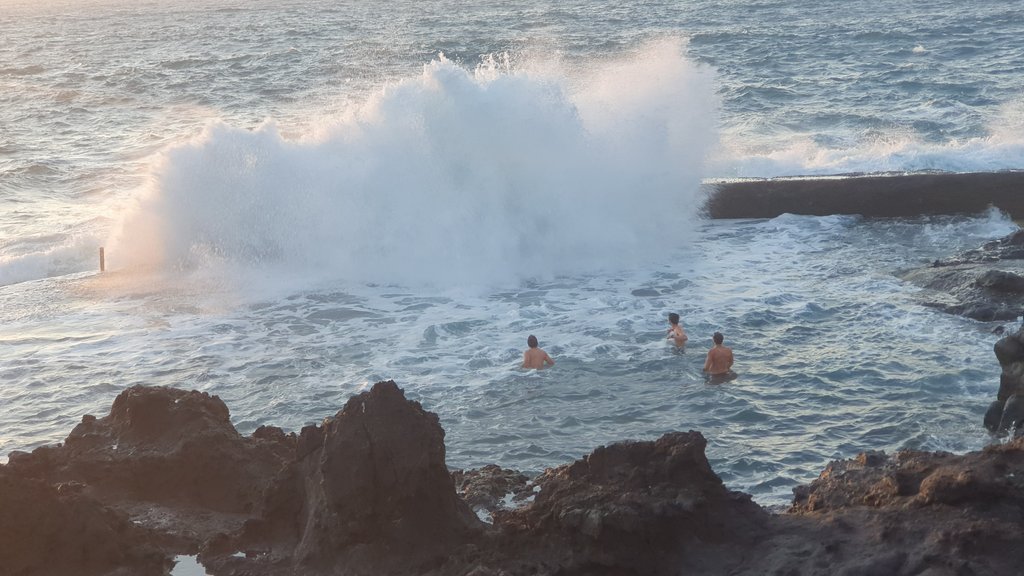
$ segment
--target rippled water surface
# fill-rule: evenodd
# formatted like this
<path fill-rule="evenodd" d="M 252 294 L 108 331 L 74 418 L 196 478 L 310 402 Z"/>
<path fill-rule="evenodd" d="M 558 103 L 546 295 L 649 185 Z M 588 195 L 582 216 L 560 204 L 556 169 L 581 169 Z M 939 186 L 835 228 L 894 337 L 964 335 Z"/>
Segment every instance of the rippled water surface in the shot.
<path fill-rule="evenodd" d="M 312 0 L 0 1 L 0 456 L 62 439 L 85 413 L 104 415 L 115 395 L 130 384 L 175 385 L 221 395 L 242 433 L 270 423 L 292 431 L 335 413 L 351 395 L 389 377 L 442 418 L 452 468 L 495 463 L 532 472 L 577 458 L 603 443 L 695 428 L 706 435 L 713 466 L 730 486 L 777 505 L 832 460 L 866 449 L 975 449 L 988 442 L 979 420 L 999 381 L 991 327 L 921 307 L 917 291 L 894 274 L 1016 229 L 999 214 L 893 221 L 784 216 L 768 221 L 706 221 L 699 215 L 709 178 L 929 170 L 970 171 L 1024 168 L 1024 7 L 1014 2 L 781 1 L 583 2 L 323 2 Z M 738 380 L 708 387 L 700 376 L 704 352 L 716 329 L 736 351 Z M 558 363 L 552 370 L 529 373 L 516 368 L 531 332 Z M 663 341 L 668 312 L 679 312 L 692 340 L 681 355 Z M 104 247 L 108 272 L 96 275 L 98 248 Z"/>
<path fill-rule="evenodd" d="M 175 280 L 143 274 L 84 275 L 19 284 L 3 291 L 4 323 L 2 451 L 60 440 L 84 413 L 105 414 L 116 392 L 128 384 L 175 385 L 207 391 L 224 398 L 241 433 L 265 423 L 294 430 L 334 413 L 353 394 L 382 379 L 395 379 L 408 395 L 441 416 L 451 467 L 474 467 L 492 463 L 533 472 L 580 457 L 600 444 L 625 439 L 649 439 L 671 430 L 699 430 L 708 438 L 711 463 L 730 487 L 751 492 L 763 503 L 784 503 L 794 485 L 812 480 L 828 461 L 871 449 L 921 448 L 960 451 L 979 448 L 989 441 L 979 421 L 999 382 L 991 326 L 939 313 L 917 303 L 918 290 L 899 282 L 892 273 L 1015 229 L 999 217 L 870 222 L 848 217 L 820 218 L 786 216 L 767 221 L 725 221 L 702 223 L 698 241 L 658 269 L 563 278 L 495 291 L 413 291 L 394 287 L 338 284 L 294 291 L 286 283 L 252 278 L 181 277 Z M 719 329 L 734 348 L 739 379 L 725 385 L 706 385 L 700 373 L 710 334 Z M 535 333 L 558 364 L 545 372 L 518 369 L 528 333 Z M 663 339 L 669 311 L 678 311 L 692 339 L 682 355 Z"/>

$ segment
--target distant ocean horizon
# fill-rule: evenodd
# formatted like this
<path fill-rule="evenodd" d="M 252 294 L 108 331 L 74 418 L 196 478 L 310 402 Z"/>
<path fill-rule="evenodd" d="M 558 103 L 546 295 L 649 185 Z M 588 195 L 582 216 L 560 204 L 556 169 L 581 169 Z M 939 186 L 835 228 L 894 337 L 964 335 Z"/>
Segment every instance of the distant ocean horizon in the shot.
<path fill-rule="evenodd" d="M 694 428 L 706 434 L 713 466 L 729 485 L 776 505 L 829 461 L 868 449 L 976 449 L 990 441 L 979 422 L 999 380 L 990 326 L 928 310 L 896 273 L 1016 230 L 999 212 L 885 221 L 839 216 L 708 222 L 700 214 L 707 182 L 742 178 L 1024 170 L 1024 6 L 994 1 L 920 3 L 755 1 L 615 2 L 421 2 L 0 0 L 0 406 L 0 456 L 62 439 L 84 413 L 104 414 L 119 390 L 136 383 L 201 389 L 224 397 L 241 432 L 269 423 L 293 430 L 331 414 L 374 381 L 391 378 L 442 418 L 453 468 L 495 463 L 532 472 L 579 457 L 601 443 Z M 736 348 L 738 381 L 708 388 L 700 376 L 703 353 L 716 329 Z M 515 368 L 531 332 L 559 363 L 537 374 Z M 680 312 L 692 342 L 681 356 L 664 346 L 667 313 Z M 108 271 L 97 275 L 99 247 L 103 247 Z"/>

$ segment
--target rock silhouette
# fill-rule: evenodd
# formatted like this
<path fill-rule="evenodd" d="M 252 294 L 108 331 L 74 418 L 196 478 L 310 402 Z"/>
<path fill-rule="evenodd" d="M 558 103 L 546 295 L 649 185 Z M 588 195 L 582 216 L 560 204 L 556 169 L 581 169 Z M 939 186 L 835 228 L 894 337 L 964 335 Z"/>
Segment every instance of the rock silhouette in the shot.
<path fill-rule="evenodd" d="M 388 380 L 351 399 L 336 415 L 295 435 L 268 426 L 245 438 L 231 427 L 227 409 L 217 397 L 169 388 L 130 387 L 116 398 L 108 417 L 85 417 L 63 444 L 15 454 L 0 470 L 0 564 L 13 576 L 76 574 L 102 576 L 164 574 L 175 554 L 197 554 L 207 571 L 215 576 L 428 575 L 434 576 L 775 574 L 1012 575 L 1024 564 L 1020 519 L 1024 516 L 1024 438 L 963 455 L 906 451 L 890 454 L 872 452 L 829 464 L 815 482 L 798 488 L 789 511 L 771 514 L 742 493 L 729 490 L 709 466 L 700 432 L 673 432 L 654 440 L 617 442 L 531 479 L 498 467 L 450 474 L 444 464 L 444 432 L 434 414 L 406 398 L 397 385 Z"/>

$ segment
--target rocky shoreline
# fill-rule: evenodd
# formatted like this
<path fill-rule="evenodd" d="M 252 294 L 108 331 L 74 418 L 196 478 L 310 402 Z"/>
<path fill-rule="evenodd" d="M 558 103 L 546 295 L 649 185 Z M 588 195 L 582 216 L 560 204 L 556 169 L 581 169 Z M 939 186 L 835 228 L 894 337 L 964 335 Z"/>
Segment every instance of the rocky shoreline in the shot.
<path fill-rule="evenodd" d="M 167 576 L 177 555 L 195 555 L 212 576 L 501 576 L 864 575 L 935 576 L 1020 574 L 1024 559 L 1024 437 L 1018 437 L 1024 417 L 1024 332 L 1018 329 L 1000 339 L 993 350 L 1002 367 L 999 391 L 983 422 L 998 440 L 981 451 L 960 455 L 911 451 L 862 453 L 854 459 L 831 462 L 811 484 L 795 488 L 792 504 L 783 512 L 765 510 L 746 494 L 728 489 L 707 462 L 705 438 L 697 431 L 670 433 L 651 441 L 626 441 L 598 448 L 581 459 L 531 478 L 496 466 L 450 472 L 445 464 L 445 433 L 436 415 L 406 397 L 395 381 L 380 382 L 350 400 L 335 415 L 293 434 L 267 425 L 244 437 L 232 426 L 228 408 L 217 396 L 174 388 L 134 386 L 118 394 L 105 417 L 86 415 L 61 444 L 11 454 L 0 470 L 0 573 L 16 576 Z M 902 275 L 923 288 L 923 304 L 988 322 L 1018 318 L 1024 306 L 1024 231 Z"/>
<path fill-rule="evenodd" d="M 628 441 L 600 447 L 574 463 L 554 468 L 533 479 L 496 467 L 450 473 L 445 466 L 444 432 L 436 415 L 407 399 L 398 385 L 388 380 L 352 398 L 336 415 L 293 435 L 268 426 L 242 437 L 231 425 L 227 408 L 217 396 L 171 388 L 134 386 L 119 394 L 105 417 L 86 416 L 61 444 L 13 454 L 0 471 L 0 566 L 11 575 L 166 575 L 176 554 L 197 554 L 208 573 L 216 576 L 341 575 L 500 575 L 865 574 L 921 575 L 1018 574 L 1024 558 L 1020 527 L 1024 512 L 1024 440 L 1013 440 L 964 455 L 902 451 L 894 454 L 864 453 L 852 460 L 832 462 L 812 484 L 798 488 L 788 511 L 773 515 L 746 495 L 727 489 L 706 461 L 704 437 L 697 431 L 671 433 L 652 441 Z"/>
<path fill-rule="evenodd" d="M 928 266 L 906 271 L 899 275 L 902 279 L 925 289 L 921 296 L 922 304 L 950 313 L 961 315 L 980 321 L 1000 321 L 1015 320 L 1024 313 L 1024 231 L 1019 230 L 1005 237 L 985 243 L 980 247 L 946 259 L 937 260 Z"/>

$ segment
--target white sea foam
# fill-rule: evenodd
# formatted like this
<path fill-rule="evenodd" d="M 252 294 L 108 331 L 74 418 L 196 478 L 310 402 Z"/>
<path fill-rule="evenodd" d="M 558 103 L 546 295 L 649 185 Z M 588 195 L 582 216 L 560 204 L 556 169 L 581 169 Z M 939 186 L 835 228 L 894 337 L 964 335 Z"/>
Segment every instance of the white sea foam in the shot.
<path fill-rule="evenodd" d="M 848 172 L 1022 168 L 1020 72 L 1014 47 L 1021 23 L 1005 21 L 1003 4 L 971 6 L 975 42 L 967 51 L 960 42 L 965 11 L 941 6 L 886 2 L 892 31 L 933 29 L 929 36 L 875 34 L 878 1 L 855 0 L 780 37 L 774 27 L 750 27 L 748 5 L 707 2 L 700 11 L 679 3 L 624 2 L 614 10 L 595 10 L 585 3 L 528 2 L 514 23 L 496 3 L 468 3 L 451 19 L 440 4 L 296 2 L 213 11 L 187 0 L 131 6 L 119 1 L 90 1 L 86 13 L 55 2 L 26 3 L 0 22 L 0 92 L 8 98 L 0 116 L 8 141 L 0 145 L 0 275 L 9 282 L 53 276 L 0 289 L 4 359 L 0 366 L 0 454 L 62 440 L 86 412 L 102 416 L 122 387 L 136 383 L 194 388 L 222 396 L 243 434 L 267 423 L 293 430 L 322 419 L 378 379 L 392 378 L 442 419 L 450 465 L 464 468 L 492 462 L 529 472 L 577 458 L 603 443 L 685 429 L 704 431 L 713 466 L 731 488 L 749 491 L 761 502 L 786 503 L 793 485 L 813 480 L 830 458 L 852 456 L 862 449 L 940 447 L 957 452 L 987 443 L 979 414 L 998 386 L 999 366 L 991 359 L 992 327 L 923 308 L 892 272 L 942 258 L 1013 229 L 1001 215 L 885 221 L 787 216 L 767 221 L 700 221 L 695 242 L 647 268 L 519 283 L 515 279 L 630 266 L 635 245 L 655 256 L 686 238 L 690 178 Z M 707 387 L 700 377 L 703 347 L 716 329 L 735 347 L 741 378 L 727 387 Z M 527 373 L 516 368 L 530 332 L 559 362 L 554 370 Z M 665 314 L 678 310 L 691 337 L 689 351 L 676 355 L 664 340 Z M 105 244 L 111 268 L 167 259 L 167 267 L 94 276 L 98 244 Z M 105 219 L 147 179 L 113 245 Z M 692 169 L 715 142 L 716 94 L 723 97 L 721 147 L 706 170 Z M 446 284 L 446 288 L 343 285 L 341 277 Z M 829 6 L 781 2 L 765 8 L 769 20 L 795 8 L 821 15 Z M 693 35 L 694 43 L 657 42 L 623 55 L 665 29 Z M 499 289 L 466 291 L 453 282 L 507 282 Z M 450 53 L 417 72 L 438 50 Z M 143 165 L 168 142 L 180 143 Z"/>
<path fill-rule="evenodd" d="M 523 71 L 491 63 L 471 71 L 442 57 L 425 66 L 421 75 L 388 86 L 324 130 L 299 139 L 284 139 L 272 121 L 251 132 L 216 122 L 191 141 L 165 150 L 153 165 L 152 182 L 111 242 L 111 263 L 123 267 L 158 263 L 188 267 L 221 260 L 248 265 L 273 265 L 360 281 L 441 285 L 498 284 L 654 262 L 687 240 L 699 202 L 703 159 L 715 140 L 716 108 L 711 71 L 686 60 L 679 41 L 657 42 L 623 59 L 594 66 L 575 74 Z"/>
<path fill-rule="evenodd" d="M 175 564 L 169 576 L 207 576 L 208 572 L 198 563 L 196 556 L 181 555 L 174 557 Z"/>
<path fill-rule="evenodd" d="M 74 237 L 51 245 L 38 245 L 33 249 L 24 250 L 24 254 L 10 255 L 0 259 L 0 286 L 44 278 L 80 272 L 86 269 L 99 270 L 98 248 L 100 244 L 97 238 L 83 235 Z"/>
<path fill-rule="evenodd" d="M 977 172 L 1021 169 L 1024 164 L 1024 99 L 1001 104 L 988 123 L 986 135 L 935 142 L 911 131 L 892 128 L 882 133 L 849 135 L 839 143 L 822 144 L 813 133 L 799 134 L 787 133 L 783 139 L 775 140 L 768 136 L 753 138 L 741 133 L 725 134 L 722 145 L 706 169 L 709 173 L 725 176 L 742 177 L 814 176 L 859 173 L 935 171 L 962 172 Z"/>
<path fill-rule="evenodd" d="M 1020 169 L 1024 164 L 1024 136 L 1018 105 L 1005 105 L 997 120 L 992 121 L 988 135 L 936 143 L 926 141 L 915 135 L 894 133 L 871 140 L 859 141 L 848 147 L 827 146 L 817 143 L 812 135 L 790 136 L 785 144 L 771 145 L 761 151 L 748 148 L 749 140 L 725 138 L 734 147 L 721 149 L 708 169 L 711 173 L 740 177 L 808 176 L 861 173 L 934 171 L 963 172 L 981 172 Z"/>

